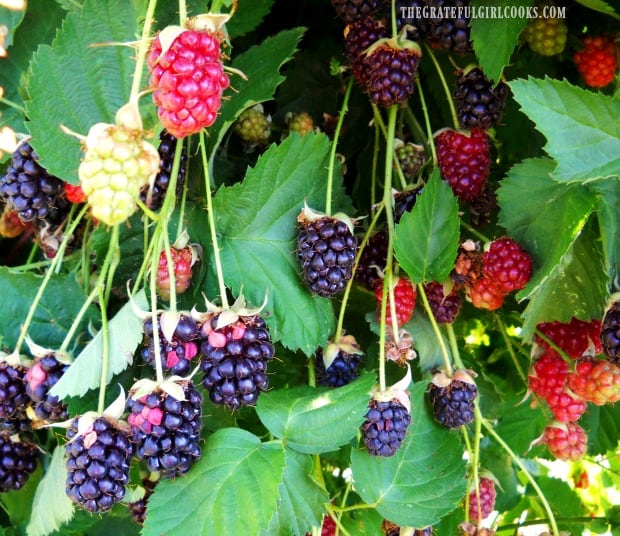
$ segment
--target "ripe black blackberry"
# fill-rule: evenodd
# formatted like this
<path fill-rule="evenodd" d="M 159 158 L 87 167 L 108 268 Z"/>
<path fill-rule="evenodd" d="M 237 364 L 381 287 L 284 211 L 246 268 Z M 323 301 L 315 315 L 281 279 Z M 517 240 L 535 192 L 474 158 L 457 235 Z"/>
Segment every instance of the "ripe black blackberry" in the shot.
<path fill-rule="evenodd" d="M 260 393 L 268 388 L 267 364 L 274 356 L 274 349 L 266 323 L 260 315 L 239 316 L 237 320 L 223 327 L 217 327 L 220 313 L 211 315 L 201 326 L 203 341 L 201 348 L 204 357 L 201 362 L 201 368 L 204 373 L 202 385 L 209 392 L 210 400 L 214 403 L 234 410 L 244 406 L 254 406 Z"/>
<path fill-rule="evenodd" d="M 406 26 L 406 38 L 414 41 L 419 42 L 424 40 L 429 30 L 428 20 L 421 17 L 416 17 L 416 8 L 422 10 L 426 4 L 426 0 L 396 0 L 396 12 L 397 26 L 399 31 Z"/>
<path fill-rule="evenodd" d="M 451 19 L 452 18 L 437 17 L 428 19 L 428 29 L 426 36 L 427 40 L 432 47 L 459 54 L 466 54 L 472 51 L 470 36 L 470 19 L 464 16 Z M 470 4 L 470 0 L 426 0 L 427 7 L 442 10 L 436 12 L 439 14 L 444 14 L 446 10 L 454 8 L 467 8 Z"/>
<path fill-rule="evenodd" d="M 492 81 L 488 79 L 480 68 L 476 67 L 470 70 L 460 71 L 457 75 L 454 96 L 458 120 L 463 129 L 481 128 L 487 130 L 495 126 L 500 122 L 508 92 L 508 86 L 501 82 L 494 87 Z"/>
<path fill-rule="evenodd" d="M 344 42 L 345 54 L 351 67 L 352 73 L 359 84 L 363 85 L 365 81 L 365 69 L 363 65 L 364 54 L 368 48 L 380 39 L 387 37 L 388 33 L 387 29 L 383 21 L 368 16 L 349 24 L 344 31 L 345 44 Z"/>
<path fill-rule="evenodd" d="M 161 329 L 161 315 L 158 316 L 160 356 L 162 360 L 162 368 L 174 375 L 185 376 L 189 374 L 192 368 L 192 359 L 199 354 L 199 331 L 198 326 L 191 316 L 181 314 L 171 341 L 166 339 Z M 141 355 L 145 362 L 155 367 L 155 349 L 153 335 L 153 327 L 152 316 L 144 320 L 143 329 L 145 337 Z"/>
<path fill-rule="evenodd" d="M 0 362 L 0 419 L 7 420 L 18 416 L 19 412 L 23 412 L 30 402 L 30 399 L 26 392 L 25 377 L 27 369 L 21 365 L 4 362 Z"/>
<path fill-rule="evenodd" d="M 385 108 L 407 101 L 413 92 L 418 67 L 421 55 L 421 49 L 415 42 L 393 38 L 383 40 L 373 45 L 362 57 L 362 87 L 374 104 Z"/>
<path fill-rule="evenodd" d="M 0 179 L 0 196 L 4 198 L 11 207 L 15 209 L 23 222 L 28 222 L 38 219 L 44 219 L 62 209 L 62 205 L 69 205 L 64 196 L 65 183 L 58 178 L 48 173 L 38 162 L 39 158 L 28 141 L 21 143 L 13 154 L 11 163 L 6 172 Z"/>
<path fill-rule="evenodd" d="M 69 366 L 59 361 L 53 353 L 45 356 L 36 358 L 34 362 L 28 370 L 25 376 L 27 394 L 33 402 L 33 409 L 37 420 L 51 422 L 65 421 L 69 417 L 67 407 L 60 402 L 58 397 L 50 394 L 49 392 L 62 376 Z"/>
<path fill-rule="evenodd" d="M 372 235 L 367 242 L 361 254 L 355 273 L 355 280 L 369 290 L 374 291 L 376 283 L 383 280 L 380 272 L 384 271 L 386 265 L 388 242 L 388 230 L 384 229 Z"/>
<path fill-rule="evenodd" d="M 362 353 L 359 346 L 354 337 L 347 335 L 340 338 L 340 343 L 329 343 L 325 349 L 319 348 L 315 354 L 315 372 L 318 385 L 332 387 L 340 387 L 350 383 L 358 377 L 361 358 Z"/>
<path fill-rule="evenodd" d="M 34 444 L 22 441 L 8 433 L 0 433 L 0 492 L 6 492 L 21 489 L 26 483 L 30 475 L 35 471 L 38 457 L 38 448 Z"/>
<path fill-rule="evenodd" d="M 349 24 L 368 15 L 371 15 L 379 9 L 382 0 L 330 0 L 336 12 L 336 14 L 345 24 Z"/>
<path fill-rule="evenodd" d="M 610 362 L 620 365 L 620 299 L 615 299 L 606 310 L 601 324 L 600 339 L 603 349 L 603 353 Z"/>
<path fill-rule="evenodd" d="M 177 383 L 182 387 L 185 400 L 180 400 L 159 388 L 136 399 L 131 392 L 127 401 L 128 419 L 131 429 L 131 437 L 136 446 L 136 456 L 146 462 L 148 469 L 152 472 L 159 472 L 164 478 L 172 478 L 188 472 L 192 466 L 201 457 L 200 438 L 202 411 L 202 396 L 196 389 L 191 381 Z"/>
<path fill-rule="evenodd" d="M 160 142 L 158 149 L 160 160 L 160 169 L 155 178 L 152 187 L 148 186 L 143 187 L 140 193 L 140 198 L 150 210 L 158 210 L 162 206 L 170 181 L 171 175 L 177 143 L 177 138 L 165 130 L 161 131 L 159 136 Z M 176 193 L 177 197 L 181 195 L 187 171 L 187 146 L 183 145 L 176 184 Z"/>
<path fill-rule="evenodd" d="M 26 408 L 17 411 L 17 413 L 12 417 L 8 419 L 0 419 L 0 433 L 6 433 L 10 435 L 19 434 L 23 435 L 31 433 L 33 428 L 31 419 L 27 416 Z"/>
<path fill-rule="evenodd" d="M 379 401 L 374 399 L 369 402 L 369 409 L 366 415 L 366 419 L 361 428 L 364 443 L 370 455 L 388 457 L 393 455 L 400 447 L 405 438 L 408 427 L 411 421 L 411 416 L 405 407 L 398 401 L 394 399 L 389 401 Z"/>
<path fill-rule="evenodd" d="M 398 223 L 405 212 L 410 212 L 415 205 L 418 196 L 422 191 L 422 187 L 417 189 L 409 189 L 398 192 L 394 195 L 394 219 L 395 223 Z"/>
<path fill-rule="evenodd" d="M 124 498 L 129 477 L 130 462 L 133 455 L 133 448 L 126 430 L 126 424 L 103 417 L 92 417 L 85 415 L 74 418 L 67 432 L 68 441 L 65 446 L 67 457 L 66 465 L 68 473 L 66 484 L 66 490 L 68 497 L 81 508 L 94 513 L 106 512 Z M 88 426 L 81 425 L 83 429 L 78 436 L 78 424 L 81 419 L 88 419 Z"/>
<path fill-rule="evenodd" d="M 462 304 L 462 299 L 455 288 L 445 296 L 443 285 L 435 282 L 428 282 L 424 287 L 431 310 L 437 322 L 442 324 L 453 323 L 456 319 L 460 311 Z"/>
<path fill-rule="evenodd" d="M 478 394 L 477 388 L 471 375 L 464 371 L 458 369 L 451 378 L 443 372 L 435 373 L 429 385 L 428 391 L 435 418 L 440 424 L 447 428 L 452 429 L 469 424 L 474 418 L 475 400 Z"/>
<path fill-rule="evenodd" d="M 137 501 L 128 504 L 129 511 L 132 519 L 139 525 L 143 525 L 146 518 L 146 516 L 148 501 L 153 492 L 158 480 L 154 481 L 147 478 L 142 480 L 142 485 L 145 489 L 145 493 L 143 497 Z"/>
<path fill-rule="evenodd" d="M 312 293 L 324 297 L 331 297 L 343 291 L 347 282 L 353 275 L 353 269 L 357 248 L 357 241 L 352 231 L 352 225 L 343 219 L 327 216 L 316 216 L 305 208 L 298 219 L 300 224 L 297 239 L 297 257 L 301 265 L 304 278 Z"/>

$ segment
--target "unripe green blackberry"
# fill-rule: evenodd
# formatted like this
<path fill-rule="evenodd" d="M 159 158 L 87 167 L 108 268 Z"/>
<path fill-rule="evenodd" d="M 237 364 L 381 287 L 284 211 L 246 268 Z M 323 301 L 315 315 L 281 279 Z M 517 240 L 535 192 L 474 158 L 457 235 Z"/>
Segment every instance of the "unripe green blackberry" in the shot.
<path fill-rule="evenodd" d="M 415 178 L 425 161 L 425 152 L 423 146 L 409 142 L 405 143 L 400 140 L 395 149 L 395 153 L 398 160 L 398 163 L 406 179 L 409 181 Z"/>
<path fill-rule="evenodd" d="M 243 143 L 251 147 L 258 146 L 263 146 L 267 144 L 271 135 L 271 121 L 270 117 L 266 116 L 264 112 L 263 108 L 260 104 L 243 111 L 233 125 L 233 131 L 240 139 Z"/>
<path fill-rule="evenodd" d="M 296 132 L 303 137 L 304 135 L 315 131 L 315 126 L 313 118 L 308 112 L 303 111 L 298 113 L 288 113 L 285 118 L 286 129 L 288 133 Z"/>
<path fill-rule="evenodd" d="M 107 225 L 114 225 L 124 222 L 137 208 L 136 201 L 140 196 L 140 189 L 149 183 L 151 179 L 159 170 L 160 159 L 156 149 L 142 139 L 142 131 L 118 125 L 99 123 L 91 128 L 85 142 L 85 151 L 84 158 L 79 168 L 79 175 L 82 188 L 92 209 L 93 217 Z"/>
<path fill-rule="evenodd" d="M 523 32 L 523 36 L 532 51 L 544 56 L 551 56 L 562 53 L 566 45 L 568 29 L 563 19 L 555 18 L 536 18 L 529 21 Z"/>

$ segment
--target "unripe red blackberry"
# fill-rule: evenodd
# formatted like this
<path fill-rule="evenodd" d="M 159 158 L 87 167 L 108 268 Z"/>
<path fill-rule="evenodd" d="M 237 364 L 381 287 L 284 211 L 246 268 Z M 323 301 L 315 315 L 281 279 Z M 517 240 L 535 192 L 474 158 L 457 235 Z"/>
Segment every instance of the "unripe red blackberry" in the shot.
<path fill-rule="evenodd" d="M 299 134 L 302 137 L 307 134 L 315 131 L 315 124 L 313 118 L 308 112 L 303 111 L 298 113 L 288 113 L 285 118 L 286 132 L 288 134 L 295 132 Z"/>
<path fill-rule="evenodd" d="M 0 364 L 0 419 L 10 419 L 17 416 L 20 410 L 24 410 L 31 400 L 26 392 L 25 380 L 27 369 L 22 365 L 16 364 L 12 364 L 2 361 Z"/>
<path fill-rule="evenodd" d="M 372 17 L 368 16 L 349 24 L 344 31 L 345 42 L 344 46 L 345 50 L 345 54 L 351 67 L 353 75 L 362 86 L 365 80 L 364 76 L 365 70 L 363 66 L 364 54 L 368 48 L 380 39 L 387 37 L 388 31 L 383 22 Z"/>
<path fill-rule="evenodd" d="M 162 369 L 170 371 L 173 375 L 186 376 L 192 371 L 192 359 L 199 354 L 199 332 L 197 323 L 191 316 L 182 314 L 179 317 L 171 341 L 167 340 L 161 328 L 163 314 L 159 314 L 158 320 L 160 351 L 160 356 L 162 360 Z M 141 355 L 146 362 L 155 367 L 155 352 L 152 316 L 144 322 L 143 329 L 145 337 Z"/>
<path fill-rule="evenodd" d="M 585 37 L 582 42 L 584 48 L 575 52 L 573 56 L 573 60 L 578 71 L 588 86 L 595 88 L 600 88 L 605 87 L 613 82 L 618 66 L 618 49 L 613 39 L 609 37 L 600 35 Z"/>
<path fill-rule="evenodd" d="M 470 19 L 464 16 L 466 12 L 465 8 L 469 7 L 471 1 L 467 0 L 427 0 L 426 4 L 432 11 L 433 7 L 438 15 L 442 15 L 455 7 L 458 13 L 463 13 L 463 16 L 454 18 L 446 18 L 442 16 L 432 17 L 427 21 L 428 27 L 426 34 L 426 39 L 432 47 L 459 54 L 465 54 L 471 52 L 472 48 L 470 38 Z"/>
<path fill-rule="evenodd" d="M 216 404 L 225 406 L 233 410 L 245 406 L 254 406 L 260 393 L 268 388 L 267 364 L 274 356 L 275 351 L 264 319 L 258 314 L 240 316 L 232 322 L 218 328 L 218 321 L 222 313 L 216 313 L 207 318 L 200 328 L 203 341 L 201 348 L 204 357 L 201 362 L 201 368 L 204 373 L 202 384 L 209 393 L 211 401 Z"/>
<path fill-rule="evenodd" d="M 11 162 L 5 174 L 0 179 L 0 197 L 4 198 L 10 207 L 17 211 L 20 218 L 23 222 L 28 222 L 38 219 L 45 219 L 50 214 L 66 208 L 69 204 L 65 197 L 65 182 L 49 173 L 39 164 L 39 157 L 28 141 L 23 141 L 13 153 Z"/>
<path fill-rule="evenodd" d="M 319 348 L 315 355 L 315 371 L 317 384 L 322 386 L 339 387 L 350 383 L 358 377 L 359 373 L 359 369 L 362 353 L 359 346 L 354 337 L 349 335 L 341 337 L 339 343 L 330 342 L 325 349 Z"/>
<path fill-rule="evenodd" d="M 170 248 L 170 254 L 172 262 L 175 282 L 175 290 L 177 295 L 183 293 L 189 288 L 192 278 L 192 266 L 196 262 L 197 258 L 196 250 L 191 246 L 187 246 L 182 248 L 173 247 Z M 171 292 L 171 281 L 167 257 L 164 249 L 160 255 L 157 268 L 156 285 L 159 296 L 165 300 L 170 300 Z"/>
<path fill-rule="evenodd" d="M 611 362 L 606 360 L 591 358 L 582 358 L 577 361 L 574 372 L 569 373 L 567 379 L 567 386 L 574 395 L 586 401 L 599 405 L 611 404 L 620 401 L 620 365 Z"/>
<path fill-rule="evenodd" d="M 478 394 L 477 388 L 471 374 L 463 370 L 456 370 L 451 378 L 443 372 L 435 373 L 429 385 L 428 391 L 435 419 L 446 428 L 452 429 L 469 424 L 474 418 L 475 401 Z"/>
<path fill-rule="evenodd" d="M 456 319 L 460 311 L 462 304 L 462 300 L 455 287 L 446 295 L 444 287 L 441 283 L 430 282 L 423 286 L 433 315 L 438 323 L 444 324 L 449 323 L 453 323 Z"/>
<path fill-rule="evenodd" d="M 382 273 L 385 269 L 387 256 L 388 238 L 388 234 L 387 230 L 381 230 L 370 236 L 361 254 L 355 273 L 355 280 L 369 290 L 374 291 L 377 282 L 382 280 Z"/>
<path fill-rule="evenodd" d="M 497 125 L 501 120 L 508 91 L 508 86 L 502 82 L 494 86 L 492 81 L 488 79 L 480 68 L 476 67 L 468 71 L 458 71 L 454 96 L 458 120 L 461 127 L 465 129 L 479 128 L 487 130 Z"/>
<path fill-rule="evenodd" d="M 131 391 L 127 403 L 129 414 L 127 420 L 131 428 L 131 437 L 136 447 L 136 457 L 145 461 L 150 472 L 159 473 L 165 478 L 172 478 L 187 473 L 195 462 L 201 457 L 200 440 L 202 409 L 202 396 L 195 388 L 191 381 L 177 382 L 179 399 L 162 388 L 156 388 L 148 393 Z"/>
<path fill-rule="evenodd" d="M 545 429 L 541 440 L 547 447 L 550 453 L 557 459 L 565 461 L 576 461 L 582 458 L 585 454 L 587 450 L 587 435 L 581 426 L 573 422 L 563 423 L 554 422 L 548 425 Z"/>
<path fill-rule="evenodd" d="M 53 353 L 42 357 L 37 357 L 28 370 L 25 376 L 26 386 L 26 392 L 32 401 L 35 415 L 38 420 L 50 422 L 65 421 L 69 416 L 66 406 L 60 401 L 58 397 L 50 394 L 50 390 L 58 381 L 70 366 L 60 362 Z"/>
<path fill-rule="evenodd" d="M 297 238 L 297 258 L 300 262 L 304 278 L 312 293 L 324 297 L 331 297 L 343 291 L 347 282 L 353 277 L 353 269 L 357 248 L 357 241 L 352 231 L 352 224 L 348 218 L 322 216 L 312 211 L 306 207 L 298 217 L 299 227 Z"/>
<path fill-rule="evenodd" d="M 495 481 L 491 478 L 483 476 L 479 478 L 478 487 L 479 494 L 476 494 L 475 486 L 472 486 L 469 493 L 469 519 L 474 522 L 478 522 L 487 518 L 494 509 L 496 496 Z"/>
<path fill-rule="evenodd" d="M 496 310 L 502 307 L 506 295 L 502 289 L 497 284 L 494 280 L 486 277 L 481 277 L 470 287 L 466 289 L 466 295 L 473 306 L 479 309 L 485 309 L 491 311 Z"/>
<path fill-rule="evenodd" d="M 148 185 L 143 186 L 140 192 L 140 198 L 150 210 L 157 210 L 161 208 L 170 183 L 174 161 L 174 157 L 178 139 L 164 129 L 160 133 L 159 137 L 160 141 L 158 148 L 158 152 L 160 159 L 159 171 L 154 178 L 153 183 Z M 181 195 L 187 172 L 187 145 L 183 144 L 176 183 L 175 193 L 178 198 Z"/>
<path fill-rule="evenodd" d="M 66 487 L 68 497 L 81 508 L 94 513 L 101 513 L 109 510 L 124 498 L 129 477 L 129 467 L 133 452 L 133 447 L 129 439 L 126 423 L 106 418 L 87 415 L 75 417 L 67 431 L 68 442 L 65 447 L 67 456 L 66 466 L 68 473 Z"/>
<path fill-rule="evenodd" d="M 406 436 L 407 430 L 411 421 L 411 415 L 405 406 L 397 400 L 383 401 L 372 399 L 369 403 L 369 408 L 366 414 L 364 422 L 361 427 L 363 441 L 370 455 L 388 457 L 394 455 L 400 447 Z"/>
<path fill-rule="evenodd" d="M 402 326 L 408 322 L 413 314 L 416 302 L 417 292 L 410 279 L 403 277 L 397 277 L 392 281 L 393 285 L 394 306 L 396 317 L 396 322 L 398 326 Z M 377 320 L 380 322 L 383 297 L 383 283 L 378 283 L 375 288 L 375 298 L 377 302 Z M 391 306 L 390 295 L 388 291 L 387 295 L 386 314 L 386 324 L 391 327 L 394 322 L 391 312 Z"/>
<path fill-rule="evenodd" d="M 26 483 L 30 475 L 35 471 L 38 457 L 38 450 L 37 446 L 31 443 L 21 441 L 18 438 L 7 433 L 0 433 L 0 492 L 6 492 L 21 489 Z"/>
<path fill-rule="evenodd" d="M 602 346 L 602 350 L 608 360 L 620 366 L 620 299 L 616 299 L 606 309 L 601 326 L 600 333 L 600 339 Z"/>
<path fill-rule="evenodd" d="M 601 353 L 602 347 L 599 337 L 601 322 L 595 319 L 589 322 L 573 318 L 568 323 L 556 321 L 539 323 L 536 327 L 538 332 L 535 337 L 535 342 L 545 350 L 549 349 L 553 349 L 542 336 L 548 339 L 556 346 L 572 359 L 579 359 L 585 355 L 592 356 Z"/>
<path fill-rule="evenodd" d="M 336 14 L 346 25 L 353 22 L 368 15 L 371 15 L 379 9 L 381 3 L 380 0 L 330 0 L 336 12 Z"/>
<path fill-rule="evenodd" d="M 523 289 L 530 279 L 532 274 L 532 261 L 531 257 L 517 242 L 510 238 L 505 237 L 491 242 L 488 249 L 483 255 L 482 262 L 484 276 L 495 282 L 502 292 L 507 293 Z"/>

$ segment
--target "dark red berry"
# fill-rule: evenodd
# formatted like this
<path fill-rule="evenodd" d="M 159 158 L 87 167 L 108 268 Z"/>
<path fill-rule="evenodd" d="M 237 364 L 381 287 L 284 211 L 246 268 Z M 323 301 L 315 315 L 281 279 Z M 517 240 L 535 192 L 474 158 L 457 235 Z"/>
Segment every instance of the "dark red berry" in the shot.
<path fill-rule="evenodd" d="M 496 496 L 495 481 L 491 478 L 482 476 L 479 480 L 478 490 L 480 494 L 477 494 L 475 488 L 470 491 L 469 496 L 469 519 L 474 522 L 478 522 L 483 520 L 489 516 L 494 509 Z"/>
<path fill-rule="evenodd" d="M 442 324 L 453 323 L 456 319 L 460 311 L 462 304 L 462 300 L 455 286 L 446 296 L 444 285 L 434 282 L 429 282 L 424 287 L 431 310 L 437 322 Z"/>
<path fill-rule="evenodd" d="M 182 294 L 188 289 L 191 283 L 192 275 L 192 267 L 196 259 L 194 250 L 191 246 L 178 249 L 174 247 L 170 247 L 170 254 L 173 266 L 173 270 L 175 278 L 175 288 L 176 294 Z M 160 255 L 157 271 L 156 282 L 157 290 L 161 298 L 168 301 L 170 298 L 170 273 L 168 267 L 168 261 L 165 250 Z"/>
<path fill-rule="evenodd" d="M 397 325 L 402 326 L 408 322 L 413 314 L 415 306 L 417 294 L 415 288 L 409 279 L 405 277 L 399 277 L 395 279 L 393 290 Z M 375 285 L 375 298 L 377 302 L 377 315 L 378 321 L 380 321 L 383 296 L 383 283 Z M 386 324 L 392 327 L 393 321 L 391 310 L 391 303 L 388 292 L 388 298 L 386 308 Z"/>
<path fill-rule="evenodd" d="M 495 282 L 500 289 L 505 293 L 516 291 L 524 288 L 531 278 L 532 272 L 532 260 L 529 254 L 516 242 L 509 238 L 505 237 L 500 239 L 492 241 L 489 248 L 483 255 L 482 259 L 484 276 Z"/>
<path fill-rule="evenodd" d="M 573 318 L 567 323 L 556 321 L 539 323 L 536 327 L 539 334 L 536 335 L 535 340 L 544 350 L 553 349 L 542 336 L 548 339 L 568 356 L 573 359 L 578 359 L 586 355 L 592 356 L 601 353 L 602 347 L 599 335 L 601 323 L 597 320 L 593 320 L 589 322 Z"/>

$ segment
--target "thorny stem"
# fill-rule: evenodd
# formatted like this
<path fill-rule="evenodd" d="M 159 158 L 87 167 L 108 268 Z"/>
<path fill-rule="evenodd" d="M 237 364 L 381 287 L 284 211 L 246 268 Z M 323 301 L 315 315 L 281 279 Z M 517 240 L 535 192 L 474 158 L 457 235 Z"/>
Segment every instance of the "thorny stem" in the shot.
<path fill-rule="evenodd" d="M 339 115 L 330 151 L 326 192 L 325 213 L 327 216 L 331 216 L 332 193 L 333 187 L 333 180 L 335 165 L 337 147 L 344 118 L 348 110 L 348 103 L 353 85 L 353 78 L 351 77 L 348 83 Z"/>
<path fill-rule="evenodd" d="M 372 160 L 371 183 L 371 191 L 370 195 L 371 209 L 373 211 L 376 204 L 377 176 L 377 170 L 379 157 L 380 147 L 380 137 L 379 126 L 375 120 L 374 125 L 374 135 L 373 156 Z"/>
<path fill-rule="evenodd" d="M 22 345 L 25 339 L 36 310 L 47 286 L 56 268 L 62 261 L 68 243 L 75 230 L 88 209 L 88 205 L 85 205 L 75 219 L 68 228 L 55 256 L 48 268 L 35 297 L 31 305 L 27 316 L 21 328 L 19 337 L 15 346 L 15 353 L 19 354 Z"/>
<path fill-rule="evenodd" d="M 207 208 L 214 258 L 222 306 L 225 310 L 229 307 L 226 290 L 225 280 L 223 275 L 221 259 L 216 230 L 211 191 L 211 185 L 206 150 L 206 142 L 204 132 L 202 129 L 200 135 L 200 147 L 204 173 L 207 204 Z"/>
<path fill-rule="evenodd" d="M 422 108 L 425 121 L 425 125 L 427 132 L 427 139 L 431 152 L 433 161 L 433 165 L 436 166 L 438 162 L 437 153 L 434 141 L 432 128 L 431 126 L 430 119 L 426 102 L 421 84 L 419 78 L 416 78 L 416 84 L 421 103 Z"/>
<path fill-rule="evenodd" d="M 417 284 L 418 293 L 421 297 L 424 305 L 425 310 L 430 321 L 442 354 L 447 375 L 452 376 L 452 366 L 450 356 L 442 334 L 433 313 L 423 286 L 422 284 Z"/>
<path fill-rule="evenodd" d="M 522 368 L 520 364 L 514 351 L 513 344 L 507 332 L 506 327 L 502 319 L 499 315 L 495 314 L 494 316 L 504 340 L 510 356 L 517 371 L 520 377 L 526 385 L 528 382 L 527 377 Z"/>
<path fill-rule="evenodd" d="M 548 520 L 553 536 L 559 536 L 559 532 L 555 517 L 550 505 L 544 494 L 534 478 L 518 457 L 501 437 L 497 434 L 493 428 L 480 414 L 480 409 L 476 405 L 477 418 L 480 418 L 482 424 L 487 430 L 490 436 L 494 438 L 497 443 L 505 450 L 515 464 L 523 473 L 532 486 L 539 498 L 548 516 Z"/>
<path fill-rule="evenodd" d="M 450 88 L 449 88 L 441 67 L 438 62 L 434 54 L 432 49 L 427 45 L 424 46 L 433 63 L 437 71 L 447 99 L 455 129 L 459 129 L 459 124 L 457 115 Z"/>
<path fill-rule="evenodd" d="M 130 101 L 138 96 L 142 82 L 142 76 L 147 52 L 150 45 L 150 37 L 151 27 L 152 27 L 157 0 L 149 0 L 145 17 L 141 38 L 139 45 L 130 96 Z"/>

